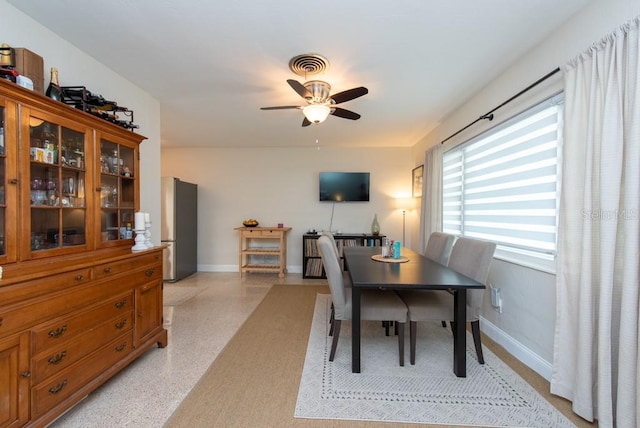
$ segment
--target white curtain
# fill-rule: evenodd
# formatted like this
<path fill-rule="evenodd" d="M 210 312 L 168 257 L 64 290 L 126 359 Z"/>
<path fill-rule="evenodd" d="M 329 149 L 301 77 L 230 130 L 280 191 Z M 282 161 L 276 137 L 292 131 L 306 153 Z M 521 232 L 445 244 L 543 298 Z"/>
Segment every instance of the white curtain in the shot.
<path fill-rule="evenodd" d="M 424 255 L 429 236 L 433 232 L 442 230 L 442 159 L 443 149 L 441 144 L 437 144 L 426 152 L 424 166 L 420 226 L 420 238 L 419 245 L 420 253 Z"/>
<path fill-rule="evenodd" d="M 589 420 L 597 419 L 600 427 L 638 427 L 639 345 L 640 174 L 640 138 L 639 17 L 606 37 L 568 64 L 565 69 L 565 117 L 558 239 L 557 312 L 551 392 L 571 400 L 576 413 Z"/>

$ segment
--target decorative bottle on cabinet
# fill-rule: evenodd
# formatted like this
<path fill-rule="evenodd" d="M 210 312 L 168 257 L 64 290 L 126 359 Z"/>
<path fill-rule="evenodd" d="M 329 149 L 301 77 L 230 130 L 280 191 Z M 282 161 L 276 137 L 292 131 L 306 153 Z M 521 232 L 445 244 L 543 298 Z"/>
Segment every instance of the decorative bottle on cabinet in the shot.
<path fill-rule="evenodd" d="M 46 96 L 57 101 L 61 101 L 61 90 L 58 81 L 58 72 L 57 68 L 53 67 L 51 69 L 51 74 L 50 83 L 46 91 Z"/>
<path fill-rule="evenodd" d="M 380 227 L 377 218 L 377 214 L 374 214 L 374 218 L 372 223 L 371 226 L 371 231 L 372 235 L 379 235 L 380 231 Z"/>

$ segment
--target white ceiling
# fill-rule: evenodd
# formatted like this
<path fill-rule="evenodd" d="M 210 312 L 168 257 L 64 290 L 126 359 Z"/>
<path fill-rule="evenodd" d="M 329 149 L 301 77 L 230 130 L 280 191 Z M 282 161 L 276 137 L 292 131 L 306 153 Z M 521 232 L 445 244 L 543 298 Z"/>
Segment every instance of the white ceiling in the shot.
<path fill-rule="evenodd" d="M 324 146 L 411 146 L 437 125 L 445 115 L 502 72 L 511 63 L 542 40 L 591 0 L 350 0 L 300 1 L 286 0 L 117 0 L 97 1 L 75 0 L 7 0 L 8 2 L 160 100 L 162 119 L 162 146 L 249 147 L 283 147 L 315 145 L 316 139 Z M 360 85 L 369 88 L 369 95 L 339 105 L 363 115 L 356 121 L 330 116 L 323 124 L 301 127 L 303 116 L 300 110 L 261 111 L 260 106 L 299 105 L 302 100 L 285 81 L 289 79 L 305 80 L 288 70 L 289 59 L 303 53 L 318 53 L 329 59 L 330 67 L 325 73 L 312 77 L 330 82 L 334 94 Z"/>

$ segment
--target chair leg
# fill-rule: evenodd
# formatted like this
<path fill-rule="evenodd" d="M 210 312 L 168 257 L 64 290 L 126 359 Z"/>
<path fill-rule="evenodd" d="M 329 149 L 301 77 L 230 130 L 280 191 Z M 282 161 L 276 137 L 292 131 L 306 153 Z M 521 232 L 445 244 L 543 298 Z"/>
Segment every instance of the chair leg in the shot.
<path fill-rule="evenodd" d="M 341 325 L 341 320 L 340 320 L 335 319 L 333 324 L 334 328 L 333 335 L 332 345 L 330 353 L 329 361 L 333 361 L 334 359 L 339 337 Z"/>
<path fill-rule="evenodd" d="M 394 333 L 395 335 L 399 335 L 399 333 L 398 322 L 394 322 Z"/>
<path fill-rule="evenodd" d="M 335 313 L 335 309 L 332 302 L 331 308 L 330 325 L 329 336 L 333 336 L 334 330 Z"/>
<path fill-rule="evenodd" d="M 484 364 L 484 360 L 483 355 L 481 342 L 480 329 L 479 321 L 472 321 L 471 324 L 473 338 L 479 364 Z"/>
<path fill-rule="evenodd" d="M 383 326 L 385 329 L 385 335 L 388 336 L 389 336 L 389 333 L 390 321 L 383 321 Z"/>
<path fill-rule="evenodd" d="M 446 321 L 441 321 L 442 327 L 445 328 L 446 328 L 447 324 L 446 325 Z"/>
<path fill-rule="evenodd" d="M 411 365 L 415 365 L 416 344 L 417 328 L 417 322 L 415 321 L 410 321 L 410 363 Z"/>
<path fill-rule="evenodd" d="M 404 347 L 405 349 L 404 340 L 404 333 L 405 323 L 395 322 L 395 324 L 397 331 L 398 338 L 399 354 L 399 364 L 402 368 L 404 365 Z"/>

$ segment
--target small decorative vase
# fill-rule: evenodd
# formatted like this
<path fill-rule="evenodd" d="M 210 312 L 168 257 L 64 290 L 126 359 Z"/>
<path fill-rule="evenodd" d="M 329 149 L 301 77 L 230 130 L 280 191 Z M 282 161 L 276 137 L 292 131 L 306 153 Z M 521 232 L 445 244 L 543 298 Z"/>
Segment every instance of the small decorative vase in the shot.
<path fill-rule="evenodd" d="M 371 233 L 376 236 L 379 235 L 380 231 L 380 226 L 377 219 L 377 214 L 374 214 L 374 218 L 372 223 L 371 226 Z"/>

